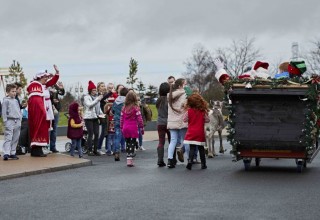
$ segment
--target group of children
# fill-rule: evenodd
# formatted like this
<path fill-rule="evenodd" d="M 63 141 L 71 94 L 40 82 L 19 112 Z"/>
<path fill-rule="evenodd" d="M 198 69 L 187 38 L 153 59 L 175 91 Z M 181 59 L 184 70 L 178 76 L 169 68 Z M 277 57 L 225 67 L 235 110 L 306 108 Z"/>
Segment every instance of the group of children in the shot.
<path fill-rule="evenodd" d="M 108 102 L 105 104 L 104 109 L 108 121 L 112 116 L 112 123 L 108 123 L 108 127 L 106 129 L 110 130 L 109 127 L 112 126 L 113 135 L 113 150 L 115 161 L 120 161 L 120 144 L 122 135 L 125 139 L 126 144 L 127 160 L 127 165 L 131 167 L 134 166 L 133 159 L 135 155 L 135 151 L 138 147 L 137 137 L 139 139 L 139 130 L 142 135 L 144 134 L 144 126 L 137 95 L 131 89 L 130 91 L 126 88 L 122 88 L 116 98 L 112 103 Z M 68 135 L 67 136 L 71 139 L 72 143 L 70 154 L 74 157 L 74 150 L 77 146 L 78 149 L 80 159 L 82 156 L 81 144 L 81 140 L 83 135 L 83 128 L 84 124 L 82 121 L 82 117 L 79 104 L 75 102 L 69 105 Z"/>
<path fill-rule="evenodd" d="M 181 143 L 191 147 L 186 150 L 189 155 L 187 168 L 191 170 L 195 149 L 199 150 L 201 162 L 201 169 L 207 169 L 204 152 L 205 135 L 204 128 L 204 123 L 208 121 L 208 104 L 198 93 L 194 93 L 186 87 L 186 79 L 177 79 L 170 87 L 169 83 L 161 83 L 159 91 L 160 96 L 156 104 L 158 112 L 158 123 L 159 143 L 157 151 L 158 153 L 158 163 L 159 167 L 167 166 L 163 160 L 164 154 L 164 149 L 165 135 L 168 134 L 170 142 L 168 150 L 168 168 L 174 168 L 176 161 L 174 161 L 176 144 Z M 123 87 L 116 98 L 112 103 L 106 102 L 104 108 L 104 112 L 108 117 L 112 115 L 112 126 L 114 130 L 114 139 L 113 148 L 115 161 L 120 161 L 120 143 L 122 135 L 125 139 L 127 160 L 127 166 L 131 167 L 134 166 L 133 159 L 135 156 L 135 151 L 139 146 L 137 140 L 140 134 L 144 135 L 144 121 L 142 115 L 143 114 L 139 104 L 139 96 L 133 91 Z M 78 147 L 80 153 L 78 157 L 82 157 L 81 142 L 84 123 L 81 121 L 80 105 L 74 101 L 69 107 L 68 136 L 72 141 L 71 155 L 74 156 L 74 148 Z"/>

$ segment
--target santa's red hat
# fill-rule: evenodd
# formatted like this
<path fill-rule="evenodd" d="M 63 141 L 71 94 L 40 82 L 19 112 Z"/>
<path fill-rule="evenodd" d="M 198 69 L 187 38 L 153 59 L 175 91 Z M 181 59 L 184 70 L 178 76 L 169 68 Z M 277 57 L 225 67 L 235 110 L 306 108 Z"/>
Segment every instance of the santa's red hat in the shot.
<path fill-rule="evenodd" d="M 218 81 L 222 84 L 231 77 L 229 75 L 224 69 L 220 69 L 220 70 L 216 72 L 215 76 Z"/>
<path fill-rule="evenodd" d="M 96 87 L 94 83 L 90 80 L 88 83 L 88 91 L 90 91 L 94 89 L 96 89 Z"/>
<path fill-rule="evenodd" d="M 260 68 L 267 69 L 268 69 L 269 65 L 267 62 L 265 62 L 257 61 L 254 66 L 253 69 L 256 70 Z"/>

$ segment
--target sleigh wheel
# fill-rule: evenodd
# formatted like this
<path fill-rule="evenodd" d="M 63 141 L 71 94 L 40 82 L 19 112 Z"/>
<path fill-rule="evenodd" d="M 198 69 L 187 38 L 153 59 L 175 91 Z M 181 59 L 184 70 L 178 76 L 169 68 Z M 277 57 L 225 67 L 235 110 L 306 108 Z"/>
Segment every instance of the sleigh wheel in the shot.
<path fill-rule="evenodd" d="M 260 166 L 261 158 L 255 158 L 255 163 L 256 167 L 259 167 Z"/>
<path fill-rule="evenodd" d="M 307 161 L 305 160 L 303 160 L 303 167 L 306 168 L 307 166 Z"/>
<path fill-rule="evenodd" d="M 250 168 L 251 163 L 251 159 L 245 159 L 244 161 L 243 159 L 245 171 L 248 171 Z"/>
<path fill-rule="evenodd" d="M 303 161 L 298 161 L 297 164 L 297 172 L 301 173 L 303 169 Z"/>

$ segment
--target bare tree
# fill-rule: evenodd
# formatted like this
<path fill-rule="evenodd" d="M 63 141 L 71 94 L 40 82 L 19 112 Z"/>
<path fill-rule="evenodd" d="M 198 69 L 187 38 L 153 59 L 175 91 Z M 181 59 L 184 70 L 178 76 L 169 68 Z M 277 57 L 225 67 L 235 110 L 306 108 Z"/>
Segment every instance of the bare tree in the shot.
<path fill-rule="evenodd" d="M 311 42 L 312 43 L 312 47 L 308 53 L 307 53 L 305 58 L 306 58 L 308 65 L 308 72 L 316 74 L 320 74 L 320 39 L 318 39 Z"/>
<path fill-rule="evenodd" d="M 207 89 L 212 81 L 214 77 L 212 77 L 215 66 L 214 65 L 212 57 L 209 51 L 202 46 L 201 44 L 197 44 L 194 48 L 192 52 L 192 56 L 184 63 L 186 66 L 187 71 L 183 74 L 188 82 L 190 84 L 198 89 L 201 95 Z"/>
<path fill-rule="evenodd" d="M 244 72 L 247 67 L 252 65 L 257 59 L 261 57 L 260 52 L 260 50 L 255 48 L 254 44 L 255 42 L 255 38 L 250 38 L 246 37 L 243 39 L 237 40 L 233 40 L 231 45 L 228 47 L 224 48 L 220 48 L 215 52 L 224 59 L 226 67 L 226 69 L 229 73 L 235 77 L 237 77 L 242 73 Z"/>

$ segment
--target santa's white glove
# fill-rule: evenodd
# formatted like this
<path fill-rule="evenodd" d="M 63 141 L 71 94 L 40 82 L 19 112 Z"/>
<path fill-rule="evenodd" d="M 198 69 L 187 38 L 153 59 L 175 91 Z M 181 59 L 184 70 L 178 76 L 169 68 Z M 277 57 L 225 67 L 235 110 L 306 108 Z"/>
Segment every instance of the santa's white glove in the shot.
<path fill-rule="evenodd" d="M 213 61 L 217 69 L 217 71 L 218 71 L 224 68 L 224 63 L 219 59 L 221 58 L 215 58 L 217 59 L 213 59 L 215 60 Z"/>

